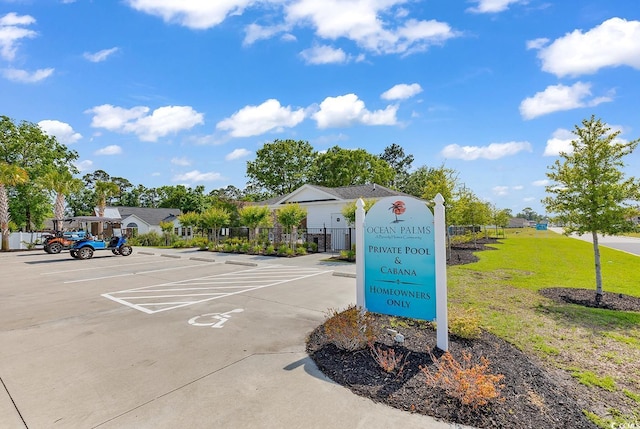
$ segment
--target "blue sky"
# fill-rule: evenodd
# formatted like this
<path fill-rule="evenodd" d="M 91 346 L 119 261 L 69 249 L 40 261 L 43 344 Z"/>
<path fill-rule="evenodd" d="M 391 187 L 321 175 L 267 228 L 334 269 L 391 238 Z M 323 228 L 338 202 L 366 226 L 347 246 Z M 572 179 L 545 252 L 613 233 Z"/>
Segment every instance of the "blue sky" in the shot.
<path fill-rule="evenodd" d="M 81 175 L 99 169 L 147 187 L 182 184 L 206 186 L 207 191 L 229 185 L 245 188 L 246 163 L 264 143 L 279 139 L 307 140 L 319 152 L 335 145 L 345 148 L 363 148 L 376 155 L 395 142 L 415 157 L 414 167 L 444 165 L 459 171 L 459 180 L 483 199 L 518 212 L 527 206 L 544 214 L 540 199 L 544 197 L 545 172 L 572 138 L 570 129 L 593 114 L 623 133 L 619 137 L 628 141 L 640 137 L 640 8 L 636 0 L 422 0 L 178 0 L 0 0 L 0 114 L 36 123 L 80 154 Z M 638 175 L 640 153 L 628 157 L 629 173 Z"/>

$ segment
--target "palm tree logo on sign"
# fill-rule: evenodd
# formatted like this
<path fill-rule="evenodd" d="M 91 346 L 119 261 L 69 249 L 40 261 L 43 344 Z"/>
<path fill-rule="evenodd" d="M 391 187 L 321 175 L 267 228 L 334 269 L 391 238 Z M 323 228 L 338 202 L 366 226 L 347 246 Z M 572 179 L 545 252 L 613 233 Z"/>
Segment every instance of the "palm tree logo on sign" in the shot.
<path fill-rule="evenodd" d="M 397 218 L 399 217 L 397 216 L 404 214 L 406 210 L 406 206 L 404 202 L 400 200 L 399 200 L 392 203 L 390 208 L 389 208 L 395 216 L 395 220 L 394 223 L 402 222 L 402 220 Z"/>

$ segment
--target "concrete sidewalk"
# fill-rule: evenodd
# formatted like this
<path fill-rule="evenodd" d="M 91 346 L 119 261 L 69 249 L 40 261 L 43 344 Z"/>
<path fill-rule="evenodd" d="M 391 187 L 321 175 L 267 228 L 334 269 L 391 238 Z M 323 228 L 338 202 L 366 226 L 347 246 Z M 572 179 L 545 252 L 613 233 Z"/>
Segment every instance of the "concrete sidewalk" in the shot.
<path fill-rule="evenodd" d="M 464 427 L 401 411 L 358 396 L 323 376 L 305 352 L 306 335 L 323 321 L 327 310 L 355 303 L 355 265 L 326 260 L 328 255 L 312 255 L 294 258 L 264 258 L 247 255 L 229 255 L 189 250 L 137 248 L 130 258 L 107 256 L 85 261 L 74 260 L 68 256 L 31 253 L 2 255 L 3 279 L 0 285 L 3 307 L 0 317 L 0 428 L 215 428 L 408 428 L 451 429 Z M 274 266 L 290 272 L 312 270 L 302 279 L 156 314 L 145 314 L 101 297 L 103 293 L 125 288 L 158 291 L 167 285 L 184 286 L 188 277 L 204 288 L 203 281 L 220 275 L 232 279 L 250 275 L 267 277 Z M 194 318 L 225 312 L 242 308 L 220 329 L 186 323 Z"/>

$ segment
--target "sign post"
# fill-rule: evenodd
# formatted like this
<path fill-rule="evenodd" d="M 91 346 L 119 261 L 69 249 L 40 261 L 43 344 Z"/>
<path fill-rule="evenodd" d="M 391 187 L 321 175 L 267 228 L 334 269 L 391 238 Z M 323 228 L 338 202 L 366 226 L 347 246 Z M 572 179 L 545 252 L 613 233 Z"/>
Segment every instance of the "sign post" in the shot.
<path fill-rule="evenodd" d="M 447 311 L 444 199 L 438 193 L 434 214 L 430 211 L 425 202 L 412 197 L 389 197 L 379 200 L 365 216 L 363 201 L 358 199 L 356 213 L 356 245 L 357 305 L 369 311 L 418 319 L 437 321 L 437 347 L 444 351 L 448 351 L 448 334 Z"/>

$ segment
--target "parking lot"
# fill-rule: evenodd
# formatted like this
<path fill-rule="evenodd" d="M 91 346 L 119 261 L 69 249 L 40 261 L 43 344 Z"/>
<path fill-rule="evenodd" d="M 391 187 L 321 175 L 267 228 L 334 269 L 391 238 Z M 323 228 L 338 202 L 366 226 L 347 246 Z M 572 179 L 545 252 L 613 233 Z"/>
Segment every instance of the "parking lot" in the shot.
<path fill-rule="evenodd" d="M 342 308 L 355 301 L 355 266 L 323 261 L 327 256 L 314 255 L 297 258 L 267 258 L 170 249 L 156 252 L 138 248 L 128 258 L 98 251 L 91 260 L 75 260 L 66 252 L 56 255 L 35 251 L 0 254 L 2 269 L 0 327 L 0 414 L 3 428 L 148 428 L 275 427 L 374 427 L 395 426 L 398 418 L 407 427 L 451 427 L 391 409 L 356 396 L 322 376 L 304 352 L 306 335 L 324 320 L 327 309 Z"/>

